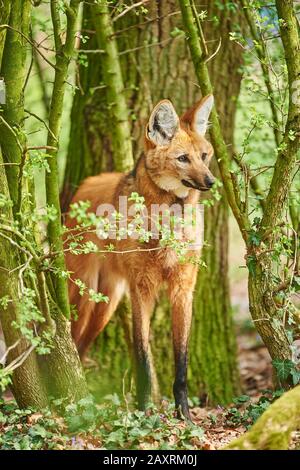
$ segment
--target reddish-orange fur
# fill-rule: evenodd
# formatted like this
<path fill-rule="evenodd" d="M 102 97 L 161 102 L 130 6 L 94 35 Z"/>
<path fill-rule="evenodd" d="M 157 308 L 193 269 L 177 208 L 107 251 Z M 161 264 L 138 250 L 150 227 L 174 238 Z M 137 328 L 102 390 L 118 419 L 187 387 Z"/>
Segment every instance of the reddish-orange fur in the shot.
<path fill-rule="evenodd" d="M 96 304 L 89 300 L 87 296 L 80 296 L 77 286 L 70 280 L 69 286 L 70 302 L 78 307 L 78 320 L 72 323 L 72 333 L 81 357 L 85 354 L 90 344 L 105 327 L 115 310 L 124 293 L 129 292 L 132 304 L 133 322 L 133 329 L 139 379 L 138 392 L 143 396 L 139 398 L 140 407 L 144 405 L 149 389 L 149 371 L 148 348 L 150 316 L 162 285 L 167 285 L 172 311 L 172 318 L 176 373 L 174 389 L 176 403 L 188 418 L 188 410 L 186 396 L 186 353 L 192 313 L 192 301 L 197 272 L 195 265 L 189 263 L 179 264 L 176 254 L 169 247 L 158 251 L 138 252 L 138 249 L 157 246 L 157 239 L 142 245 L 136 240 L 128 238 L 120 241 L 112 240 L 117 251 L 128 252 L 123 254 L 109 253 L 102 255 L 98 254 L 74 255 L 67 251 L 66 258 L 67 268 L 72 274 L 73 279 L 79 278 L 89 287 L 108 296 L 110 302 Z M 176 202 L 195 204 L 199 198 L 199 191 L 179 186 L 176 191 L 161 189 L 166 185 L 176 185 L 174 181 L 188 178 L 205 188 L 205 177 L 213 178 L 207 166 L 213 153 L 210 143 L 196 131 L 194 123 L 195 114 L 203 104 L 203 100 L 183 116 L 173 137 L 167 145 L 156 145 L 146 132 L 145 145 L 145 153 L 137 163 L 135 174 L 107 173 L 88 178 L 81 184 L 72 201 L 91 201 L 91 211 L 96 211 L 99 204 L 108 203 L 113 204 L 118 211 L 118 199 L 120 195 L 130 196 L 133 191 L 144 196 L 146 207 L 150 209 L 151 204 L 172 204 Z M 111 242 L 107 240 L 100 240 L 94 232 L 84 235 L 85 241 L 91 240 L 102 250 Z M 187 169 L 175 159 L 182 153 L 188 154 L 190 162 Z M 74 220 L 67 218 L 66 225 L 70 228 L 77 224 Z M 202 154 L 208 154 L 204 163 L 201 158 Z M 167 111 L 169 105 L 166 101 Z"/>

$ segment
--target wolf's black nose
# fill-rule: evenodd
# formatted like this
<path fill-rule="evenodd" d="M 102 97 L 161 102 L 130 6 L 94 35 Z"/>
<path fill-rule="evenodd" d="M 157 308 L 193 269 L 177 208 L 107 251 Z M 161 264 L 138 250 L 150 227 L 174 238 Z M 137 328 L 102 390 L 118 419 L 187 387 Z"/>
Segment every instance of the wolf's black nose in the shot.
<path fill-rule="evenodd" d="M 207 174 L 204 179 L 204 180 L 206 187 L 210 189 L 213 185 L 215 181 L 214 178 L 210 177 Z"/>

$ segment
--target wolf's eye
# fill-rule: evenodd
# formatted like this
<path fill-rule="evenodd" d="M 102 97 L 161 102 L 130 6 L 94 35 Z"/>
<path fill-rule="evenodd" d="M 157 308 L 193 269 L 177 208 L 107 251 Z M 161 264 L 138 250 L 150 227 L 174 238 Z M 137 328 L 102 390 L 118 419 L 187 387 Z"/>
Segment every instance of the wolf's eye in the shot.
<path fill-rule="evenodd" d="M 179 162 L 186 163 L 190 162 L 190 161 L 187 155 L 183 154 L 185 155 L 179 155 L 181 156 L 177 157 L 177 159 Z"/>
<path fill-rule="evenodd" d="M 207 153 L 202 153 L 201 157 L 204 162 L 207 156 Z"/>

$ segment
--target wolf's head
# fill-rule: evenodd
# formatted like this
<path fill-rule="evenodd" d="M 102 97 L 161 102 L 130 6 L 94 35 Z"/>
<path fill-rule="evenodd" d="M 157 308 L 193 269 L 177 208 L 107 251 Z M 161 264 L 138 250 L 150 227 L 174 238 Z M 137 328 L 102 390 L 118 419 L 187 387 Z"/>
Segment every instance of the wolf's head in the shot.
<path fill-rule="evenodd" d="M 214 102 L 213 95 L 208 95 L 197 103 L 180 118 L 178 116 L 170 100 L 162 100 L 155 107 L 151 114 L 146 130 L 146 167 L 153 181 L 163 190 L 174 193 L 178 198 L 185 198 L 191 188 L 203 191 L 209 190 L 214 183 L 214 178 L 208 167 L 213 153 L 212 145 L 205 138 L 209 116 Z"/>

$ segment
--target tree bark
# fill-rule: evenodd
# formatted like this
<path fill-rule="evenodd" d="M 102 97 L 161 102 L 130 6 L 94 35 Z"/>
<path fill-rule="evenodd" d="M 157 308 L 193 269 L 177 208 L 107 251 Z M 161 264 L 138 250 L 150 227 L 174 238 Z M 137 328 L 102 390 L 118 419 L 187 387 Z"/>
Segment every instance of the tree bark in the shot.
<path fill-rule="evenodd" d="M 129 122 L 128 109 L 124 92 L 124 86 L 121 68 L 118 53 L 117 41 L 112 36 L 114 32 L 111 21 L 108 4 L 106 0 L 101 0 L 95 8 L 95 17 L 94 22 L 97 41 L 99 48 L 104 46 L 104 53 L 101 57 L 101 64 L 103 79 L 106 89 L 106 101 L 109 112 L 108 118 L 110 122 L 107 124 L 111 126 L 111 138 L 114 170 L 124 172 L 129 171 L 132 167 L 134 162 L 132 154 L 131 135 Z"/>
<path fill-rule="evenodd" d="M 8 178 L 9 195 L 13 203 L 14 215 L 20 222 L 19 229 L 23 231 L 23 220 L 19 213 L 22 201 L 23 176 L 20 170 L 26 155 L 26 140 L 23 129 L 24 119 L 24 100 L 23 91 L 26 61 L 25 35 L 28 41 L 30 18 L 30 1 L 14 3 L 14 7 L 11 11 L 9 27 L 6 38 L 1 71 L 7 84 L 7 99 L 1 122 L 0 144 L 4 154 L 6 166 L 0 166 L 4 176 L 4 167 Z M 31 353 L 23 364 L 15 370 L 13 377 L 14 393 L 17 402 L 22 406 L 45 406 L 50 395 L 56 397 L 81 398 L 87 394 L 86 384 L 79 358 L 71 337 L 69 323 L 54 307 L 52 311 L 56 324 L 56 334 L 53 340 L 54 347 L 49 356 L 36 357 L 35 352 Z M 25 262 L 12 252 L 16 249 L 8 239 L 1 248 L 1 260 L 4 271 L 0 272 L 2 278 L 1 293 L 12 296 L 13 302 L 9 302 L 8 311 L 3 312 L 1 320 L 8 348 L 18 339 L 20 340 L 17 347 L 8 356 L 14 358 L 30 347 L 11 323 L 18 320 L 19 306 L 23 299 L 18 295 L 19 287 L 17 280 L 18 269 L 10 274 L 11 270 Z M 68 65 L 73 49 L 76 15 L 74 21 L 74 2 L 70 2 L 69 18 L 67 39 L 58 61 L 56 73 L 50 117 L 48 145 L 52 147 L 57 146 L 59 139 L 60 117 L 63 104 L 64 89 Z M 52 152 L 50 165 L 52 175 L 48 177 L 48 205 L 55 205 L 55 199 L 58 194 L 58 186 L 56 162 L 56 154 Z M 50 243 L 52 249 L 59 249 L 59 240 L 61 228 L 61 222 L 59 217 L 50 230 Z M 60 294 L 64 292 L 58 288 L 66 281 L 59 279 L 56 272 L 56 291 L 58 307 L 66 313 Z M 3 176 L 1 191 L 7 195 Z M 43 300 L 45 306 L 50 301 L 45 292 Z M 56 269 L 63 269 L 64 265 L 56 263 Z M 38 279 L 41 279 L 41 271 L 35 273 Z M 68 309 L 68 297 L 66 291 L 66 300 Z M 13 221 L 13 215 L 9 215 L 9 219 Z M 34 190 L 30 196 L 34 199 Z M 29 279 L 24 278 L 25 285 Z M 28 231 L 30 223 L 25 227 Z M 42 374 L 39 366 L 43 366 Z M 20 133 L 13 129 L 19 129 Z M 59 203 L 57 209 L 59 214 Z"/>
<path fill-rule="evenodd" d="M 269 251 L 276 238 L 276 225 L 278 227 L 291 185 L 291 181 L 296 162 L 296 155 L 300 145 L 299 126 L 300 113 L 297 104 L 293 98 L 295 80 L 300 76 L 299 39 L 296 17 L 292 1 L 284 2 L 278 1 L 276 5 L 279 16 L 284 20 L 279 23 L 284 47 L 289 78 L 289 107 L 288 118 L 283 139 L 284 144 L 280 150 L 275 165 L 270 189 L 263 210 L 263 215 L 257 235 L 260 241 L 258 247 L 252 243 L 250 235 L 252 229 L 246 203 L 242 200 L 239 187 L 231 170 L 229 154 L 216 110 L 212 110 L 211 117 L 212 125 L 210 133 L 217 157 L 220 171 L 228 200 L 239 227 L 247 248 L 247 262 L 249 270 L 249 290 L 250 310 L 258 331 L 267 347 L 273 359 L 291 359 L 291 349 L 283 321 L 276 322 L 281 310 L 277 308 L 273 298 L 274 292 L 274 274 L 272 270 L 273 262 Z M 179 0 L 195 69 L 199 83 L 204 94 L 212 93 L 213 89 L 201 38 L 201 26 L 197 25 L 192 6 L 192 0 Z"/>
<path fill-rule="evenodd" d="M 6 365 L 10 364 L 30 348 L 30 344 L 23 338 L 19 330 L 12 326 L 12 322 L 18 323 L 19 317 L 19 304 L 21 300 L 18 294 L 20 290 L 17 267 L 21 264 L 16 252 L 12 248 L 11 242 L 0 235 L 0 299 L 6 296 L 11 300 L 8 304 L 7 308 L 0 307 L 0 322 L 3 330 L 6 346 L 8 348 L 14 345 L 7 357 Z M 17 402 L 21 408 L 32 407 L 42 408 L 46 406 L 47 402 L 47 397 L 45 388 L 40 373 L 38 366 L 37 357 L 33 350 L 24 362 L 18 367 L 14 371 L 12 375 L 12 389 Z M 9 191 L 0 147 L 0 194 L 5 196 L 9 201 Z M 1 208 L 1 216 L 13 222 L 12 210 Z"/>
<path fill-rule="evenodd" d="M 38 357 L 43 379 L 47 388 L 47 392 L 49 397 L 68 399 L 71 402 L 75 402 L 88 395 L 88 390 L 85 375 L 75 345 L 72 341 L 70 323 L 62 314 L 58 313 L 55 317 L 56 329 L 56 333 L 53 339 L 53 349 L 50 354 Z"/>
<path fill-rule="evenodd" d="M 0 13 L 0 24 L 3 25 L 7 25 L 9 22 L 10 13 L 11 5 L 11 1 L 9 0 L 2 0 L 1 8 Z M 1 71 L 1 67 L 3 54 L 7 30 L 8 29 L 4 28 L 0 30 L 0 69 Z"/>
<path fill-rule="evenodd" d="M 276 4 L 279 20 L 280 30 L 288 73 L 289 99 L 288 115 L 282 141 L 275 164 L 270 188 L 266 199 L 262 218 L 259 229 L 259 239 L 265 243 L 263 250 L 267 253 L 261 252 L 261 247 L 256 248 L 252 246 L 249 250 L 249 254 L 255 262 L 255 268 L 249 271 L 249 296 L 251 313 L 258 325 L 259 332 L 273 359 L 290 359 L 292 355 L 290 342 L 286 330 L 285 321 L 272 328 L 272 323 L 280 314 L 274 301 L 274 294 L 275 288 L 272 273 L 272 260 L 268 254 L 273 248 L 278 236 L 275 229 L 282 221 L 282 215 L 287 203 L 288 196 L 296 167 L 297 154 L 300 147 L 300 108 L 293 98 L 295 89 L 295 83 L 300 77 L 300 38 L 297 19 L 292 1 L 283 1 L 277 0 Z"/>
<path fill-rule="evenodd" d="M 103 103 L 105 103 L 105 88 L 101 81 L 101 55 L 97 54 L 88 54 L 88 67 L 81 65 L 78 66 L 77 75 L 77 80 L 79 88 L 75 93 L 71 112 L 71 125 L 67 159 L 66 163 L 63 186 L 61 193 L 61 207 L 63 213 L 67 211 L 71 200 L 80 182 L 88 176 L 98 173 L 105 168 L 105 164 L 102 150 L 108 140 L 103 130 L 103 119 L 100 119 L 98 101 L 96 106 L 95 101 L 100 94 L 99 106 L 102 103 L 100 110 L 104 115 L 107 111 Z M 84 31 L 93 29 L 92 14 L 92 8 L 85 4 L 83 8 L 82 31 L 82 35 L 88 34 Z M 89 39 L 81 45 L 82 50 L 93 50 L 97 49 L 97 41 L 94 33 Z"/>
<path fill-rule="evenodd" d="M 70 309 L 68 295 L 67 281 L 65 277 L 58 275 L 56 271 L 65 271 L 65 263 L 63 251 L 60 202 L 59 195 L 58 163 L 57 162 L 59 141 L 61 126 L 61 120 L 64 102 L 66 82 L 70 62 L 74 49 L 76 26 L 78 16 L 79 0 L 72 0 L 66 10 L 67 22 L 67 34 L 63 45 L 60 35 L 60 13 L 58 2 L 53 0 L 51 3 L 51 12 L 54 35 L 55 48 L 56 52 L 54 81 L 51 99 L 49 119 L 49 129 L 47 137 L 47 146 L 52 147 L 48 152 L 50 156 L 49 160 L 49 172 L 45 174 L 46 190 L 46 201 L 48 206 L 56 209 L 57 217 L 53 220 L 49 220 L 47 227 L 48 241 L 50 248 L 55 254 L 53 261 L 54 272 L 51 279 L 54 289 L 55 300 L 60 311 L 66 318 L 70 318 Z"/>
<path fill-rule="evenodd" d="M 6 103 L 3 107 L 1 115 L 10 127 L 22 128 L 24 116 L 23 101 L 23 94 L 22 90 L 26 71 L 25 66 L 26 55 L 25 50 L 25 40 L 17 32 L 6 28 L 0 30 L 0 52 L 1 76 L 5 78 L 6 88 Z M 18 323 L 19 315 L 19 281 L 17 267 L 21 264 L 17 251 L 12 248 L 11 242 L 0 235 L 0 297 L 8 296 L 12 301 L 8 303 L 7 309 L 0 307 L 0 318 L 7 348 L 16 344 L 8 355 L 7 364 L 9 364 L 30 348 L 30 344 L 24 339 L 19 331 L 10 324 L 14 321 Z M 27 358 L 12 374 L 12 386 L 15 397 L 20 407 L 33 406 L 43 407 L 47 402 L 46 394 L 39 371 L 36 354 L 33 350 Z M 20 163 L 22 150 L 17 142 L 16 137 L 2 119 L 0 125 L 0 193 L 13 202 L 14 211 L 18 200 L 18 187 L 17 180 L 19 169 L 17 165 L 4 165 L 4 163 Z M 27 34 L 29 27 L 30 1 L 16 1 L 11 12 L 11 2 L 4 2 L 0 15 L 1 24 L 9 25 Z M 13 222 L 13 212 L 4 206 L 1 210 L 1 216 Z"/>
<path fill-rule="evenodd" d="M 47 138 L 47 146 L 56 148 L 56 150 L 50 150 L 49 166 L 50 170 L 46 175 L 46 199 L 48 206 L 56 208 L 57 218 L 48 222 L 48 241 L 50 248 L 55 254 L 53 261 L 54 273 L 48 281 L 50 289 L 54 289 L 57 312 L 53 311 L 53 318 L 56 324 L 56 333 L 54 337 L 54 347 L 49 355 L 40 358 L 40 363 L 43 369 L 43 375 L 49 390 L 54 397 L 67 397 L 74 400 L 86 396 L 88 392 L 84 374 L 76 348 L 72 340 L 69 321 L 70 311 L 66 278 L 58 274 L 66 269 L 63 251 L 61 218 L 57 159 L 61 125 L 61 119 L 64 101 L 65 89 L 70 60 L 74 51 L 76 24 L 78 18 L 79 0 L 71 0 L 66 12 L 67 20 L 67 31 L 64 45 L 61 41 L 60 31 L 59 6 L 56 1 L 51 1 L 51 10 L 56 52 L 55 74 L 50 106 L 49 125 L 49 130 Z"/>
<path fill-rule="evenodd" d="M 12 131 L 15 125 L 17 129 L 22 130 L 24 119 L 24 103 L 23 86 L 25 81 L 26 71 L 26 41 L 20 32 L 27 36 L 29 31 L 31 2 L 28 0 L 23 1 L 17 0 L 10 12 L 9 23 L 10 28 L 7 29 L 1 67 L 1 76 L 4 77 L 6 84 L 6 103 L 1 114 L 10 127 L 6 126 L 2 120 L 0 122 L 1 144 L 3 157 L 5 163 L 20 163 L 22 156 L 22 144 L 24 141 L 24 137 L 21 133 L 16 136 Z M 10 195 L 13 202 L 13 208 L 14 216 L 20 209 L 20 196 L 19 187 L 17 183 L 18 179 L 19 169 L 17 165 L 7 165 L 6 172 Z"/>

